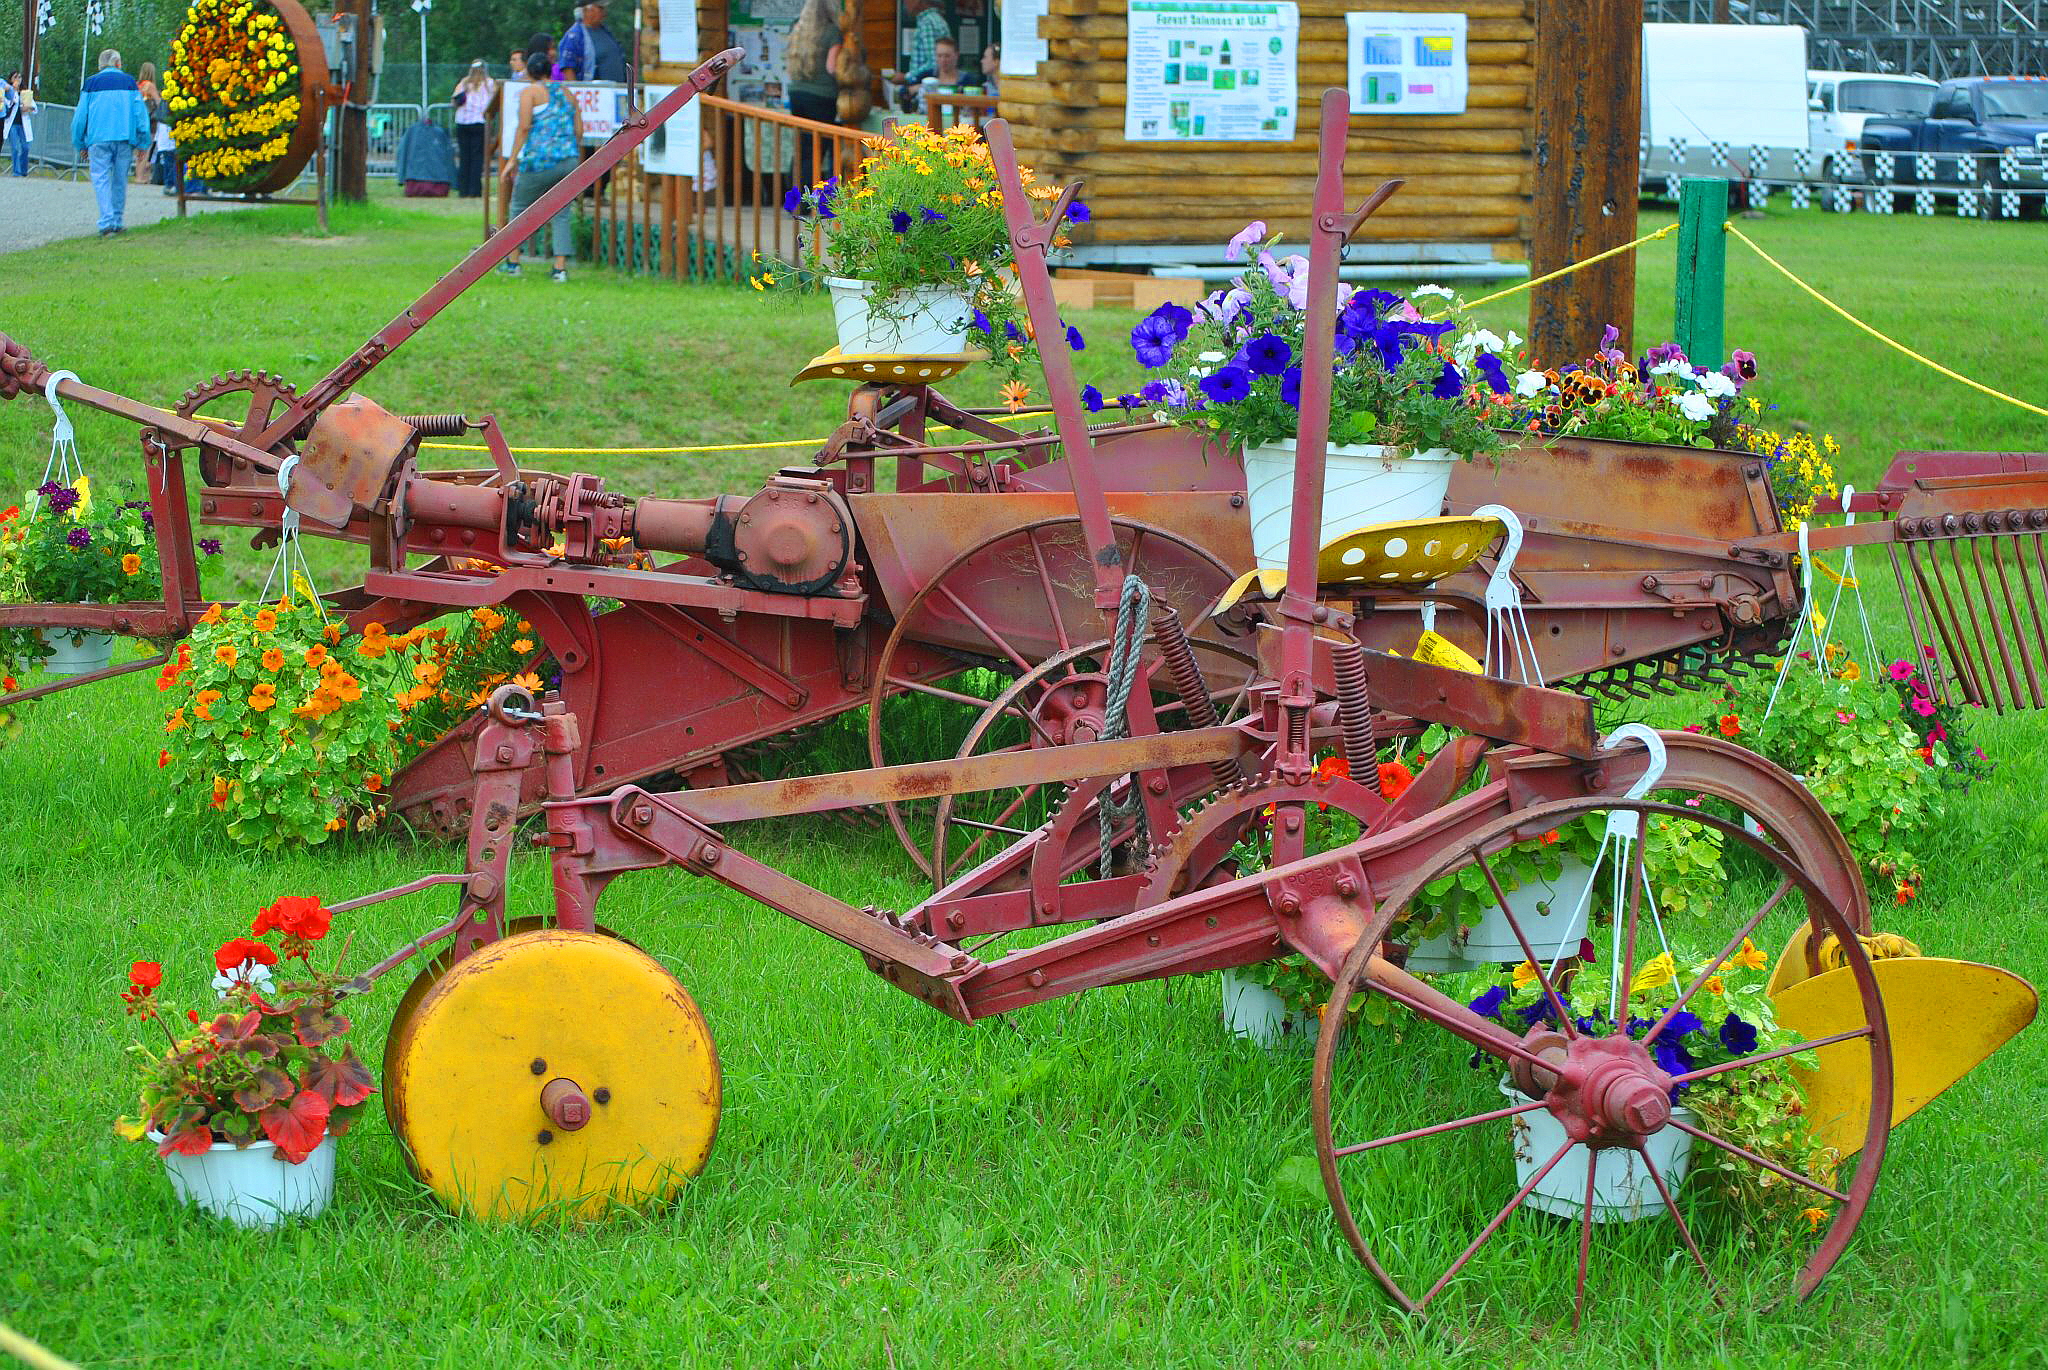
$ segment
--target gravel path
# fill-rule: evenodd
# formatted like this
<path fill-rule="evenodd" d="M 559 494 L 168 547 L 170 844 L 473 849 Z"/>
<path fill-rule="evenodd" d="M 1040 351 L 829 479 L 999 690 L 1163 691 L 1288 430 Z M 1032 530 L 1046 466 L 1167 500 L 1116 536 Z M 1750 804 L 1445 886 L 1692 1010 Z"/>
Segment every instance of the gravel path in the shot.
<path fill-rule="evenodd" d="M 94 194 L 88 180 L 63 181 L 40 173 L 23 179 L 0 174 L 0 254 L 19 251 L 70 238 L 95 236 L 98 216 Z M 145 184 L 129 185 L 124 220 L 127 227 L 136 229 L 177 215 L 177 200 L 163 195 L 159 187 Z M 188 208 L 194 213 L 251 208 L 240 203 L 191 201 Z"/>

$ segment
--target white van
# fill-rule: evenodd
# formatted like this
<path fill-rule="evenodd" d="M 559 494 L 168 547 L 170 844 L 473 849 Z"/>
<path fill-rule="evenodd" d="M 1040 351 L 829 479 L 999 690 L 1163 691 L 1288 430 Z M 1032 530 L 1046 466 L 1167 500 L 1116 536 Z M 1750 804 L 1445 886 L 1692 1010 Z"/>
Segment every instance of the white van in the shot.
<path fill-rule="evenodd" d="M 1812 151 L 1823 156 L 1839 151 L 1858 152 L 1864 124 L 1872 117 L 1925 117 L 1930 111 L 1938 83 L 1925 76 L 1808 70 L 1809 141 Z"/>

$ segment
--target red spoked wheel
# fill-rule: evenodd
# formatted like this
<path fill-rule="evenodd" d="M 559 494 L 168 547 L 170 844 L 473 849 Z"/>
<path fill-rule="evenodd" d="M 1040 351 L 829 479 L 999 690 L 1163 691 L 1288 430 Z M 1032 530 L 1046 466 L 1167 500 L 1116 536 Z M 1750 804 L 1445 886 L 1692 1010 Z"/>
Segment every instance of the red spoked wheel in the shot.
<path fill-rule="evenodd" d="M 1338 974 L 1323 1019 L 1312 1079 L 1318 1157 L 1334 1216 L 1353 1251 L 1404 1309 L 1422 1311 L 1481 1256 L 1571 1277 L 1573 1323 L 1583 1307 L 1593 1254 L 1643 1265 L 1677 1259 L 1699 1270 L 1716 1301 L 1766 1303 L 1787 1290 L 1808 1296 L 1842 1254 L 1867 1207 L 1881 1167 L 1891 1109 L 1891 1053 L 1879 988 L 1852 929 L 1811 873 L 1778 848 L 1699 808 L 1591 797 L 1544 804 L 1500 818 L 1430 857 L 1386 899 Z M 1645 841 L 1598 879 L 1615 882 L 1582 935 L 1597 946 L 1562 946 L 1572 927 L 1539 929 L 1505 873 L 1567 825 L 1612 814 L 1720 848 L 1730 876 L 1720 899 L 1661 914 L 1645 880 Z M 1380 954 L 1388 933 L 1461 888 L 1504 917 L 1528 960 L 1507 1003 L 1530 1001 L 1521 1012 L 1467 992 L 1499 974 L 1484 969 L 1453 978 L 1412 976 Z M 1762 984 L 1770 969 L 1759 948 L 1779 946 L 1799 923 L 1837 939 L 1857 989 L 1856 1012 L 1840 1031 L 1809 1040 L 1772 1022 Z M 1850 1157 L 1810 1143 L 1797 1109 L 1799 1074 L 1814 1067 L 1868 1081 L 1869 1123 Z M 1731 1012 L 1739 1025 L 1718 1039 L 1689 1025 Z M 1350 1021 L 1355 1006 L 1398 1026 L 1400 1033 L 1374 1032 Z M 1776 1219 L 1799 1238 L 1788 1246 L 1746 1228 Z M 1755 1104 L 1787 1120 L 1783 1129 L 1757 1129 Z"/>
<path fill-rule="evenodd" d="M 1094 573 L 1081 525 L 1077 518 L 1048 518 L 1005 530 L 961 551 L 912 596 L 888 636 L 872 674 L 867 736 L 870 764 L 880 766 L 955 758 L 976 744 L 972 735 L 1000 694 L 1012 715 L 1039 708 L 1046 690 L 1072 697 L 1045 700 L 1045 722 L 1072 715 L 1074 728 L 1047 727 L 1039 745 L 1087 739 L 1083 721 L 1094 709 L 1082 677 L 1098 665 L 1087 649 L 1105 637 L 1112 624 L 1094 602 Z M 1233 577 L 1221 559 L 1177 532 L 1125 519 L 1111 520 L 1124 569 L 1147 580 L 1157 604 L 1172 605 L 1191 637 L 1201 642 L 1205 615 Z M 931 813 L 894 802 L 883 809 L 902 846 L 926 875 L 933 875 Z M 932 664 L 957 661 L 959 673 L 932 681 Z M 1012 682 L 1028 682 L 1023 694 L 1005 694 Z M 1065 663 L 1055 670 L 1039 670 L 1056 659 Z"/>

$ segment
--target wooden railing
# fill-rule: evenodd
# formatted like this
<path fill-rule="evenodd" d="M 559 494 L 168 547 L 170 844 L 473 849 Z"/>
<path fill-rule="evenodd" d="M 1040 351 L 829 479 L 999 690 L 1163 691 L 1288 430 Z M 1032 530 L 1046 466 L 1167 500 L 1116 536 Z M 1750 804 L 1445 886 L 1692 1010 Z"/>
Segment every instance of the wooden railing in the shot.
<path fill-rule="evenodd" d="M 793 260 L 799 249 L 798 220 L 784 211 L 784 198 L 791 189 L 854 169 L 862 156 L 865 133 L 715 96 L 699 96 L 704 143 L 718 170 L 715 184 L 705 187 L 701 178 L 646 176 L 636 165 L 622 168 L 602 186 L 583 212 L 591 229 L 587 258 L 598 265 L 673 279 L 743 281 L 756 272 L 755 256 Z"/>
<path fill-rule="evenodd" d="M 947 127 L 962 123 L 970 123 L 978 130 L 997 113 L 998 98 L 988 94 L 945 93 L 929 92 L 924 95 L 927 121 L 931 129 L 943 132 Z"/>

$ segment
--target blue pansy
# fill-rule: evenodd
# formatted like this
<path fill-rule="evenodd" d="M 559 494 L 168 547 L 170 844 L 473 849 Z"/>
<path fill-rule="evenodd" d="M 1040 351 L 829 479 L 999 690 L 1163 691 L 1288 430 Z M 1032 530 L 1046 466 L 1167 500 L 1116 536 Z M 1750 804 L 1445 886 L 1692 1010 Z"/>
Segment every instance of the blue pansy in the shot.
<path fill-rule="evenodd" d="M 1494 1018 L 1509 993 L 1505 986 L 1495 985 L 1468 1003 L 1468 1008 L 1475 1014 L 1483 1018 Z"/>
<path fill-rule="evenodd" d="M 1750 1054 L 1758 1047 L 1758 1030 L 1756 1026 L 1747 1022 L 1731 1011 L 1719 1030 L 1719 1040 L 1725 1049 L 1738 1056 Z"/>
<path fill-rule="evenodd" d="M 1286 341 L 1271 333 L 1265 333 L 1250 342 L 1245 349 L 1246 358 L 1250 369 L 1255 375 L 1276 376 L 1281 374 L 1287 369 L 1293 358 L 1292 348 Z"/>
<path fill-rule="evenodd" d="M 1446 361 L 1440 374 L 1432 387 L 1432 394 L 1438 398 L 1455 399 L 1462 395 L 1464 386 L 1462 377 L 1454 365 Z"/>
<path fill-rule="evenodd" d="M 1250 378 L 1246 371 L 1237 367 L 1224 367 L 1201 379 L 1200 388 L 1205 396 L 1216 403 L 1232 403 L 1243 399 L 1250 393 Z"/>
<path fill-rule="evenodd" d="M 1104 406 L 1104 399 L 1098 388 L 1091 384 L 1083 387 L 1081 397 L 1085 407 L 1091 412 L 1100 412 Z"/>

